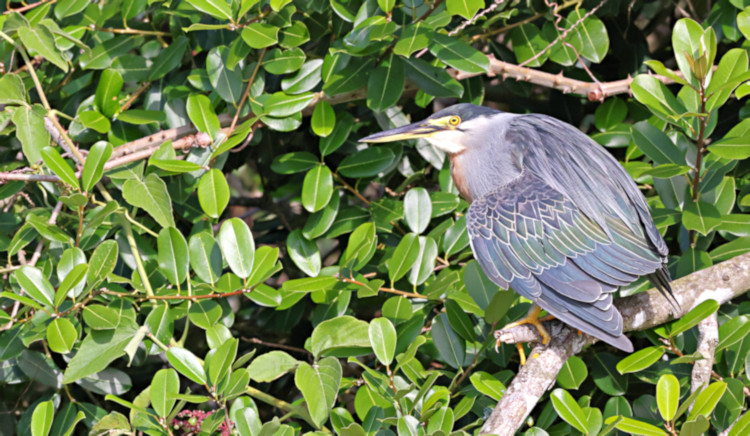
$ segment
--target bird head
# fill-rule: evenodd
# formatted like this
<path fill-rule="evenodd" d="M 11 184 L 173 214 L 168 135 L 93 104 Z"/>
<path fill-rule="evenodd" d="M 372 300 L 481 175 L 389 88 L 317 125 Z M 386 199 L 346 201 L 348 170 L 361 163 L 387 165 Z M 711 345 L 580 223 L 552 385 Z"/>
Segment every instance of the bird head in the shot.
<path fill-rule="evenodd" d="M 471 104 L 462 103 L 451 106 L 441 110 L 421 121 L 393 129 L 373 134 L 361 139 L 362 142 L 375 143 L 380 143 L 414 139 L 424 139 L 439 149 L 449 154 L 459 154 L 466 150 L 468 144 L 472 142 L 467 140 L 473 133 L 477 133 L 478 129 L 493 116 L 502 112 L 488 108 Z"/>

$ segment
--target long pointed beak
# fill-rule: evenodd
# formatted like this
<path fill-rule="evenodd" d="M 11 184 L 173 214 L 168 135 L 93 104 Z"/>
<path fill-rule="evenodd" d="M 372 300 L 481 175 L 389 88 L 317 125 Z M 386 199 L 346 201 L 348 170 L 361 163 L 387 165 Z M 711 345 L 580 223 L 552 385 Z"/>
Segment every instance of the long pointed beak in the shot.
<path fill-rule="evenodd" d="M 414 123 L 393 129 L 373 134 L 359 140 L 362 142 L 377 143 L 381 143 L 421 138 L 427 136 L 444 129 L 437 125 L 428 124 L 422 120 L 420 122 Z"/>

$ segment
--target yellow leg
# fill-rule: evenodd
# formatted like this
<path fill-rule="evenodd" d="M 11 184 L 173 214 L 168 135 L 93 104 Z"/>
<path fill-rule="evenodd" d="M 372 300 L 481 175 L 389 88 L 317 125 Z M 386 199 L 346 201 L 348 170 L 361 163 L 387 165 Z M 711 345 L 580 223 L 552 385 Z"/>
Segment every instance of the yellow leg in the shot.
<path fill-rule="evenodd" d="M 532 306 L 527 315 L 523 318 L 517 321 L 508 324 L 501 329 L 504 330 L 526 324 L 534 325 L 542 337 L 542 344 L 545 345 L 550 341 L 551 337 L 544 327 L 542 321 L 550 320 L 548 315 L 540 320 L 539 315 L 542 309 L 537 305 L 532 305 Z"/>

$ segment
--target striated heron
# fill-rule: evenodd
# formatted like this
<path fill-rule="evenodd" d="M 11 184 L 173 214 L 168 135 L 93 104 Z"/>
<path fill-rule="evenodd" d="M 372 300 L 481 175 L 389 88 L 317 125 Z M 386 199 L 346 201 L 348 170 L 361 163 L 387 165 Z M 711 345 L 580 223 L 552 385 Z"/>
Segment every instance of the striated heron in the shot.
<path fill-rule="evenodd" d="M 577 329 L 627 352 L 633 352 L 632 342 L 623 334 L 622 316 L 613 304 L 612 294 L 621 286 L 627 285 L 645 275 L 674 306 L 669 273 L 666 267 L 668 250 L 652 219 L 645 198 L 627 172 L 606 150 L 573 126 L 548 116 L 536 114 L 517 115 L 470 104 L 456 104 L 440 111 L 422 121 L 365 137 L 360 141 L 374 143 L 423 138 L 449 155 L 453 180 L 461 195 L 471 204 L 466 218 L 472 251 L 487 276 L 500 287 L 513 290 L 535 303 L 525 318 L 506 327 L 529 323 L 537 328 L 546 345 L 550 338 L 538 318 L 541 309 Z"/>

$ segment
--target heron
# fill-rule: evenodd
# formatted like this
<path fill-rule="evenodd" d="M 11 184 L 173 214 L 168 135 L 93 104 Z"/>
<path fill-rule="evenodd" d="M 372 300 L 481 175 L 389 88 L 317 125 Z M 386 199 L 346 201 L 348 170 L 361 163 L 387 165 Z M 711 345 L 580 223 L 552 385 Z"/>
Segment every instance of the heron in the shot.
<path fill-rule="evenodd" d="M 551 339 L 539 318 L 541 310 L 578 330 L 626 352 L 633 352 L 633 344 L 623 333 L 623 319 L 613 302 L 613 295 L 620 287 L 628 285 L 645 276 L 676 308 L 667 267 L 668 247 L 654 223 L 644 196 L 621 164 L 600 145 L 573 126 L 549 116 L 538 114 L 514 114 L 471 104 L 457 104 L 441 110 L 421 121 L 364 137 L 361 142 L 378 143 L 422 138 L 448 155 L 452 177 L 461 196 L 470 203 L 466 220 L 471 249 L 486 275 L 501 288 L 511 289 L 534 303 L 526 317 L 503 328 L 530 323 L 538 330 L 545 346 Z M 522 365 L 526 360 L 520 344 Z"/>

